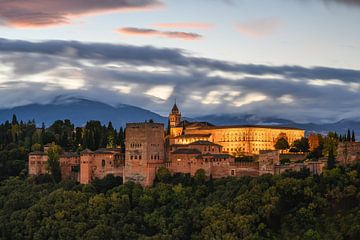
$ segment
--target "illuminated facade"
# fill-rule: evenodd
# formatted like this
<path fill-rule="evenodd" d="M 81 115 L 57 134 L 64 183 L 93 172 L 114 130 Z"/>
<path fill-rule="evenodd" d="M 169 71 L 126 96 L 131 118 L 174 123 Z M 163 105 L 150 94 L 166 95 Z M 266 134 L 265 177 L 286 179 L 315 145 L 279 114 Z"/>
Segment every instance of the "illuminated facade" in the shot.
<path fill-rule="evenodd" d="M 274 146 L 279 138 L 285 138 L 290 145 L 296 140 L 300 139 L 305 136 L 305 131 L 301 129 L 284 127 L 270 126 L 246 126 L 242 125 L 230 126 L 215 126 L 205 122 L 200 122 L 192 123 L 185 121 L 183 121 L 174 126 L 170 124 L 170 144 L 188 144 L 199 140 L 213 142 L 222 146 L 224 151 L 230 154 L 237 155 L 251 155 L 258 154 L 263 150 L 275 150 Z M 172 111 L 168 117 L 172 119 L 176 113 Z M 177 115 L 177 119 L 181 118 L 181 115 Z M 178 113 L 178 108 L 175 104 L 176 109 Z"/>

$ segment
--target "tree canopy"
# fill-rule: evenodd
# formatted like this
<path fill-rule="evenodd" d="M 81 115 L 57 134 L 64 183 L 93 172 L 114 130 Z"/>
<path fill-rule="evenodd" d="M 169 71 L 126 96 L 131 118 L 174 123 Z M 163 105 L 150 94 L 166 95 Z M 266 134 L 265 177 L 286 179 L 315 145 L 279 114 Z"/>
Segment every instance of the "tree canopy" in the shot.
<path fill-rule="evenodd" d="M 89 185 L 80 185 L 70 181 L 56 183 L 50 182 L 37 185 L 33 179 L 24 180 L 14 177 L 0 182 L 0 239 L 196 239 L 310 239 L 360 239 L 360 207 L 359 203 L 360 187 L 360 164 L 351 167 L 343 168 L 336 167 L 318 176 L 310 176 L 309 171 L 289 172 L 277 176 L 265 175 L 256 178 L 250 177 L 228 178 L 215 180 L 205 178 L 202 172 L 198 172 L 194 178 L 181 174 L 171 177 L 164 182 L 157 182 L 153 187 L 145 188 L 131 182 L 124 184 L 112 176 L 96 181 Z M 166 174 L 164 168 L 161 172 Z"/>

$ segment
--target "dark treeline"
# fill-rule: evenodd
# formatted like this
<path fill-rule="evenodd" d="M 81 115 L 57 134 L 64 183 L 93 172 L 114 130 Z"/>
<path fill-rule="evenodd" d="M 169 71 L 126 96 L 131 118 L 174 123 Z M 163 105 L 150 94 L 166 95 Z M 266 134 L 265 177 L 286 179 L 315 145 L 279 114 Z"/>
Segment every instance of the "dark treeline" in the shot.
<path fill-rule="evenodd" d="M 265 175 L 255 178 L 247 177 L 222 179 L 218 180 L 206 179 L 203 172 L 198 171 L 194 178 L 182 174 L 172 176 L 164 169 L 158 172 L 155 186 L 145 189 L 138 185 L 131 183 L 117 186 L 120 182 L 110 176 L 103 180 L 98 180 L 90 185 L 81 185 L 71 182 L 34 184 L 31 179 L 10 178 L 0 182 L 0 239 L 155 239 L 226 239 L 230 240 L 241 239 L 253 240 L 258 239 L 310 240 L 343 239 L 351 240 L 360 239 L 360 164 L 346 168 L 338 167 L 324 172 L 321 176 L 310 176 L 308 171 L 290 172 L 275 176 Z"/>
<path fill-rule="evenodd" d="M 58 120 L 46 129 L 44 123 L 41 128 L 37 128 L 35 121 L 22 122 L 17 120 L 14 114 L 12 121 L 7 121 L 0 125 L 0 180 L 10 176 L 17 176 L 21 174 L 26 174 L 26 164 L 28 152 L 41 150 L 45 144 L 54 143 L 60 146 L 65 151 L 76 151 L 78 152 L 87 148 L 94 150 L 107 147 L 111 148 L 119 146 L 124 147 L 124 132 L 123 128 L 115 129 L 110 121 L 107 125 L 103 125 L 98 121 L 88 121 L 84 127 L 75 127 L 73 123 L 69 120 Z"/>

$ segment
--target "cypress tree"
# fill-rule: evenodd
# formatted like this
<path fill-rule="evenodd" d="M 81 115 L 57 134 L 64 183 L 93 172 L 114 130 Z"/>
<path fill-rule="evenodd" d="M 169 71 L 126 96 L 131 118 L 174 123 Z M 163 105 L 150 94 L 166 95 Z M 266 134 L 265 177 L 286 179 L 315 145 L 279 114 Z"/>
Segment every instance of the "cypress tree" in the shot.
<path fill-rule="evenodd" d="M 356 142 L 356 139 L 354 130 L 352 130 L 352 142 Z"/>
<path fill-rule="evenodd" d="M 12 119 L 12 125 L 18 125 L 18 123 L 17 118 L 15 114 L 13 114 Z"/>
<path fill-rule="evenodd" d="M 348 129 L 347 137 L 347 141 L 350 142 L 351 140 L 351 138 L 350 129 Z"/>
<path fill-rule="evenodd" d="M 329 151 L 328 155 L 327 166 L 328 169 L 333 169 L 335 166 L 335 159 L 333 146 L 332 145 L 330 146 L 328 151 Z"/>

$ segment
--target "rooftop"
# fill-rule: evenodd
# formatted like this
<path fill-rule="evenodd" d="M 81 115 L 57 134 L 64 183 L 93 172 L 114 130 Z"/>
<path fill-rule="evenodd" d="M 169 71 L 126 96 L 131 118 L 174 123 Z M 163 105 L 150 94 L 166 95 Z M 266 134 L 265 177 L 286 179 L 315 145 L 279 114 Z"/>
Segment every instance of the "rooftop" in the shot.
<path fill-rule="evenodd" d="M 212 135 L 210 134 L 183 134 L 185 135 L 180 135 L 176 137 L 174 137 L 175 139 L 186 138 L 193 138 L 200 137 L 198 138 L 203 137 L 209 137 Z"/>
<path fill-rule="evenodd" d="M 205 145 L 218 146 L 222 147 L 221 145 L 208 141 L 202 141 L 204 140 L 200 141 L 193 142 L 187 145 Z"/>
<path fill-rule="evenodd" d="M 196 149 L 195 149 L 182 148 L 178 149 L 171 153 L 174 154 L 201 154 L 201 152 L 200 151 Z"/>
<path fill-rule="evenodd" d="M 221 126 L 209 126 L 201 127 L 201 129 L 219 129 L 236 128 L 266 128 L 271 129 L 288 130 L 305 130 L 303 129 L 291 127 L 280 126 L 266 125 L 225 125 Z"/>

